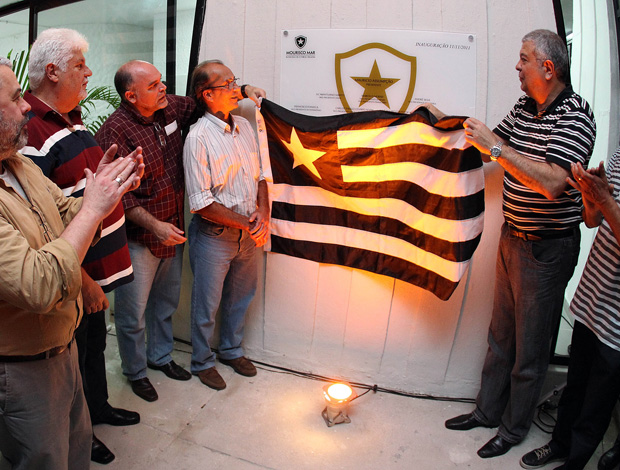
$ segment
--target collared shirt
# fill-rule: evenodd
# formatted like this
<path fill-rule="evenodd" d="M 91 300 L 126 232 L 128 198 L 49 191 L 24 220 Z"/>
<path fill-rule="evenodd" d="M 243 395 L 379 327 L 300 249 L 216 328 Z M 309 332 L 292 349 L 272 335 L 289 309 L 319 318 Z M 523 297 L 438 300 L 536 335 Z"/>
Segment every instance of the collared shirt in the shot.
<path fill-rule="evenodd" d="M 586 166 L 592 153 L 596 134 L 596 128 L 593 114 L 588 103 L 568 86 L 558 96 L 550 106 L 542 113 L 537 112 L 536 102 L 526 95 L 522 96 L 511 111 L 495 129 L 497 135 L 507 141 L 510 146 L 526 158 L 536 162 L 545 162 L 554 163 L 570 171 L 570 164 L 579 162 Z M 581 197 L 579 191 L 569 186 L 557 199 L 551 200 L 524 185 L 506 170 L 504 177 L 503 204 L 504 216 L 509 225 L 521 230 L 535 233 L 553 230 L 561 230 L 576 226 L 581 222 Z"/>
<path fill-rule="evenodd" d="M 139 205 L 160 221 L 169 222 L 184 231 L 184 187 L 182 161 L 183 144 L 181 130 L 195 120 L 195 101 L 191 98 L 167 94 L 168 106 L 155 112 L 153 122 L 149 122 L 137 112 L 133 106 L 124 102 L 105 122 L 95 136 L 102 148 L 107 149 L 113 144 L 118 144 L 118 155 L 125 155 L 142 146 L 145 171 L 139 188 L 124 195 L 122 201 L 126 211 Z M 169 258 L 175 255 L 177 247 L 162 245 L 150 231 L 128 220 L 127 225 L 127 239 L 147 246 L 157 258 Z"/>
<path fill-rule="evenodd" d="M 241 215 L 250 216 L 257 208 L 258 183 L 263 177 L 255 134 L 249 122 L 243 117 L 231 115 L 233 127 L 210 113 L 206 113 L 191 129 L 185 142 L 183 158 L 190 211 L 196 212 L 214 202 L 218 202 L 227 208 Z"/>
<path fill-rule="evenodd" d="M 68 113 L 73 125 L 69 124 L 61 115 L 28 91 L 23 98 L 32 106 L 28 128 L 28 144 L 20 151 L 26 156 L 30 158 L 42 169 L 43 173 L 61 188 L 65 196 L 78 197 L 83 195 L 86 179 L 83 169 L 87 168 L 95 172 L 104 153 L 82 122 L 80 109 L 77 108 Z M 88 275 L 99 284 L 104 292 L 111 292 L 115 287 L 133 281 L 133 270 L 127 244 L 127 238 L 125 228 L 125 217 L 122 204 L 118 204 L 114 211 L 103 222 L 102 241 L 88 250 L 82 266 Z"/>
<path fill-rule="evenodd" d="M 613 349 L 620 351 L 620 246 L 608 222 L 604 219 L 598 230 L 577 289 L 570 307 L 571 312 L 577 320 L 583 323 L 597 336 L 600 341 Z M 618 148 L 608 163 L 606 172 L 610 184 L 614 185 L 613 194 L 616 203 L 620 204 L 620 148 Z"/>
<path fill-rule="evenodd" d="M 40 169 L 30 160 L 18 154 L 14 159 L 2 161 L 4 168 L 17 178 L 27 197 L 23 199 L 5 179 L 0 179 L 0 248 L 2 255 L 0 266 L 0 355 L 32 355 L 69 343 L 80 320 L 81 291 L 81 272 L 79 258 L 74 248 L 65 240 L 59 236 L 81 207 L 82 199 L 66 198 L 60 189 L 42 174 Z"/>

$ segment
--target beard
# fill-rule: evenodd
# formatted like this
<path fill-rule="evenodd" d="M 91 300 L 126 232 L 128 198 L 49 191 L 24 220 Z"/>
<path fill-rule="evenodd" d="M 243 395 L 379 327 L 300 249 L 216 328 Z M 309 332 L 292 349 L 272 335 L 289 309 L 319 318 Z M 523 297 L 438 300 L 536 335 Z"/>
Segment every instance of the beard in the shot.
<path fill-rule="evenodd" d="M 4 119 L 4 113 L 0 112 L 0 155 L 3 155 L 5 158 L 13 156 L 13 154 L 26 145 L 28 138 L 28 134 L 26 125 L 29 119 L 26 115 L 22 121 L 8 121 Z"/>

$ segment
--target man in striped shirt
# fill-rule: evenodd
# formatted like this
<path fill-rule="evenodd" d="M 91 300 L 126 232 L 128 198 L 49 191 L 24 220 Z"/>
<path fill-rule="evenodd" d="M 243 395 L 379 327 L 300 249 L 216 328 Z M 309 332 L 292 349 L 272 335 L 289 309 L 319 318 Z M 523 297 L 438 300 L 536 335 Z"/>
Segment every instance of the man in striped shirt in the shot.
<path fill-rule="evenodd" d="M 599 167 L 585 171 L 580 164 L 573 165 L 573 179 L 569 183 L 583 194 L 584 206 L 584 219 L 588 227 L 600 226 L 570 308 L 575 318 L 567 383 L 559 403 L 557 420 L 551 441 L 546 445 L 524 455 L 520 461 L 523 468 L 538 468 L 549 462 L 566 458 L 564 465 L 556 468 L 566 470 L 579 470 L 585 467 L 607 430 L 613 409 L 620 393 L 620 296 L 618 287 L 620 283 L 620 147 L 609 160 L 608 181 L 602 162 Z M 599 463 L 599 468 L 612 468 L 611 464 L 603 467 Z"/>
<path fill-rule="evenodd" d="M 191 90 L 205 113 L 191 130 L 185 142 L 183 158 L 187 191 L 191 210 L 194 215 L 189 227 L 190 262 L 194 276 L 191 305 L 192 331 L 192 353 L 191 370 L 208 387 L 218 390 L 225 389 L 226 383 L 215 368 L 215 355 L 210 345 L 214 329 L 215 314 L 221 305 L 219 360 L 244 376 L 256 376 L 256 368 L 243 354 L 241 346 L 246 311 L 255 293 L 257 284 L 257 269 L 255 247 L 265 244 L 269 226 L 269 207 L 266 183 L 262 175 L 255 134 L 249 122 L 242 117 L 231 114 L 242 97 L 241 91 L 231 70 L 219 61 L 207 61 L 198 65 L 192 75 Z"/>
<path fill-rule="evenodd" d="M 478 120 L 471 118 L 465 122 L 467 140 L 504 168 L 503 210 L 505 222 L 502 228 L 498 253 L 493 311 L 488 338 L 489 346 L 482 373 L 481 387 L 474 412 L 449 419 L 445 424 L 448 429 L 467 430 L 477 427 L 499 427 L 497 435 L 478 451 L 479 457 L 488 458 L 504 454 L 525 437 L 531 424 L 544 380 L 550 355 L 550 344 L 559 322 L 567 283 L 572 275 L 578 257 L 580 240 L 581 202 L 580 192 L 566 184 L 573 163 L 587 164 L 593 149 L 596 131 L 593 113 L 585 100 L 575 93 L 569 85 L 568 55 L 564 43 L 558 35 L 546 30 L 536 30 L 524 36 L 516 68 L 524 95 L 493 132 Z"/>
<path fill-rule="evenodd" d="M 84 53 L 88 50 L 88 42 L 79 32 L 68 29 L 49 29 L 41 33 L 31 49 L 29 63 L 30 90 L 23 97 L 31 105 L 28 142 L 21 152 L 32 159 L 52 181 L 58 185 L 66 196 L 80 197 L 83 193 L 86 180 L 84 172 L 86 168 L 95 171 L 104 153 L 82 122 L 79 102 L 85 97 L 88 80 L 92 73 L 85 63 Z M 76 334 L 84 390 L 93 424 L 130 425 L 137 424 L 140 419 L 139 413 L 109 406 L 104 353 L 107 333 L 105 314 L 108 304 L 105 293 L 133 280 L 133 270 L 127 247 L 123 207 L 119 203 L 112 213 L 104 219 L 101 241 L 89 250 L 82 264 L 82 291 L 85 314 Z M 92 459 L 100 463 L 108 463 L 114 459 L 114 454 L 93 435 Z M 119 157 L 128 154 L 119 152 Z"/>

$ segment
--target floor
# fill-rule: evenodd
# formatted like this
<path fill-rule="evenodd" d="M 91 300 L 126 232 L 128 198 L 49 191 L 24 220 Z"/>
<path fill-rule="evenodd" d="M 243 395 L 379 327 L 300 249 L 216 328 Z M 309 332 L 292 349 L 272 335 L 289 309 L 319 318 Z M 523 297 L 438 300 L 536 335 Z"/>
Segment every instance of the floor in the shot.
<path fill-rule="evenodd" d="M 256 378 L 246 378 L 236 374 L 228 367 L 218 364 L 218 369 L 228 385 L 225 390 L 217 392 L 206 387 L 195 377 L 188 382 L 170 380 L 160 372 L 149 370 L 148 375 L 159 394 L 159 401 L 149 403 L 134 395 L 121 373 L 116 338 L 112 329 L 109 336 L 106 354 L 111 405 L 141 412 L 141 424 L 129 427 L 95 426 L 95 433 L 116 455 L 116 460 L 105 467 L 111 470 L 119 469 L 146 470 L 224 469 L 239 470 L 276 469 L 388 469 L 438 470 L 458 468 L 518 470 L 520 455 L 548 442 L 549 436 L 534 426 L 525 441 L 500 458 L 482 460 L 475 451 L 496 434 L 492 429 L 480 428 L 466 432 L 448 431 L 443 427 L 444 420 L 471 410 L 472 404 L 404 397 L 391 394 L 370 392 L 352 403 L 349 412 L 352 423 L 327 427 L 321 415 L 324 404 L 322 389 L 324 383 L 260 367 Z M 188 368 L 190 359 L 188 346 L 179 343 L 173 355 L 177 363 Z M 615 438 L 615 431 L 611 430 L 586 469 L 594 470 L 603 449 L 609 448 Z M 91 470 L 104 467 L 93 462 Z M 556 463 L 545 467 L 553 470 L 560 464 Z"/>

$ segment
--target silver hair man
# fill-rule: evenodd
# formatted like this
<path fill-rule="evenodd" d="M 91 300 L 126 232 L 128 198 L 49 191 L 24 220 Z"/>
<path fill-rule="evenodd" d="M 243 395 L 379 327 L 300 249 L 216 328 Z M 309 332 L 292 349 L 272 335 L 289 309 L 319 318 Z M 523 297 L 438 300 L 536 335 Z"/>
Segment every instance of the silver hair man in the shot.
<path fill-rule="evenodd" d="M 554 64 L 557 77 L 562 83 L 569 84 L 569 73 L 570 75 L 568 54 L 566 46 L 561 38 L 557 34 L 545 29 L 537 29 L 525 35 L 522 40 L 523 43 L 530 41 L 534 44 L 536 57 L 540 60 L 550 60 Z"/>
<path fill-rule="evenodd" d="M 51 28 L 40 33 L 32 47 L 29 60 L 29 74 L 30 86 L 33 90 L 37 90 L 40 86 L 44 79 L 47 65 L 52 64 L 57 65 L 63 72 L 67 70 L 68 62 L 76 51 L 84 53 L 88 51 L 89 45 L 85 37 L 75 30 L 62 28 Z"/>

